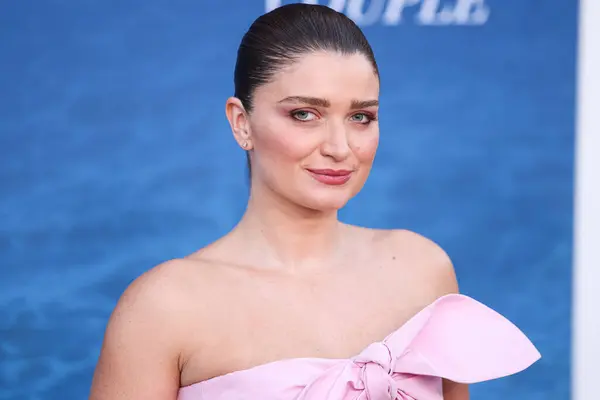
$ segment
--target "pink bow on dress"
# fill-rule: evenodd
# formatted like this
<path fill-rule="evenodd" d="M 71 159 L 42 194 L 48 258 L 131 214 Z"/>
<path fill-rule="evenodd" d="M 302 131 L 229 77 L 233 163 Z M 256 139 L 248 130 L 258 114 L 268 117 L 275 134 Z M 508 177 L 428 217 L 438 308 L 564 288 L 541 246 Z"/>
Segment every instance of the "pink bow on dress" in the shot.
<path fill-rule="evenodd" d="M 504 317 L 482 304 L 468 297 L 460 295 L 447 295 L 439 299 L 421 311 L 400 328 L 381 342 L 373 343 L 357 356 L 344 362 L 332 366 L 303 388 L 296 400 L 443 400 L 442 387 L 442 378 L 461 383 L 475 383 L 507 376 L 525 369 L 540 358 L 539 352 L 521 331 Z"/>

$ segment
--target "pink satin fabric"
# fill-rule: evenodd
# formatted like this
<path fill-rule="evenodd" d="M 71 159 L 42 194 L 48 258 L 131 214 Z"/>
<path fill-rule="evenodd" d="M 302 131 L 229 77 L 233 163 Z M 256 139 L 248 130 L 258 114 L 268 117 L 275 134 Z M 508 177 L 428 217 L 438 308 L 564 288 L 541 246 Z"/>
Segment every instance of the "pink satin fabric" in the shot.
<path fill-rule="evenodd" d="M 381 342 L 374 342 L 356 356 L 349 359 L 299 358 L 277 361 L 221 376 L 181 388 L 177 400 L 442 400 L 442 378 L 457 382 L 470 384 L 503 377 L 524 370 L 540 358 L 540 354 L 524 334 L 514 325 L 498 313 L 469 297 L 453 293 L 440 298 L 425 308 Z"/>

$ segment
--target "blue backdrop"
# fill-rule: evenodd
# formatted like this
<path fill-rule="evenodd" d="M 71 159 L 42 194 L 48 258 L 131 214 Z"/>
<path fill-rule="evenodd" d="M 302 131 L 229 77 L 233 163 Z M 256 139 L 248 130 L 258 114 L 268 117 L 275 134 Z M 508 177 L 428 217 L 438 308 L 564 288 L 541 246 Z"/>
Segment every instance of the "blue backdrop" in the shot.
<path fill-rule="evenodd" d="M 232 74 L 237 46 L 248 25 L 272 3 L 260 0 L 132 1 L 21 0 L 0 2 L 0 399 L 86 399 L 107 318 L 126 285 L 145 270 L 162 261 L 187 254 L 226 233 L 242 214 L 247 196 L 245 157 L 233 140 L 224 116 L 224 100 L 233 93 Z M 454 259 L 462 291 L 486 303 L 514 321 L 539 347 L 544 359 L 520 375 L 472 387 L 473 399 L 569 399 L 570 308 L 575 67 L 577 2 L 553 0 L 408 0 L 403 11 L 395 0 L 363 2 L 371 11 L 361 17 L 357 8 L 362 1 L 333 1 L 362 23 L 375 49 L 382 75 L 381 145 L 372 175 L 363 192 L 341 213 L 345 221 L 377 227 L 414 229 L 440 243 Z"/>

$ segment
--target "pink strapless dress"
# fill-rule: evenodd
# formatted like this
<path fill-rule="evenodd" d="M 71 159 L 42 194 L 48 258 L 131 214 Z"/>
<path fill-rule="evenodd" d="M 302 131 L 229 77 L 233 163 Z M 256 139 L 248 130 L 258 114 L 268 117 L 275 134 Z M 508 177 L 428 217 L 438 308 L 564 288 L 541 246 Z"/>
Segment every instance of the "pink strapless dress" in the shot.
<path fill-rule="evenodd" d="M 177 400 L 443 400 L 442 389 L 442 378 L 461 383 L 475 383 L 507 376 L 524 370 L 540 358 L 539 352 L 521 331 L 504 317 L 482 304 L 464 295 L 452 294 L 440 298 L 422 310 L 396 331 L 380 342 L 373 343 L 356 356 L 349 359 L 299 358 L 282 360 L 231 373 L 181 388 Z"/>

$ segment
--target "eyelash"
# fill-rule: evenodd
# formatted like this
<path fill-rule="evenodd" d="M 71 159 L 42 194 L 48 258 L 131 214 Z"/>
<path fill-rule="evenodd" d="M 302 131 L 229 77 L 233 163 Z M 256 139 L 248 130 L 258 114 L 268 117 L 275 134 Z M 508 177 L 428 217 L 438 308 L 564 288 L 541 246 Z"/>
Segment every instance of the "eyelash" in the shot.
<path fill-rule="evenodd" d="M 354 114 L 351 116 L 353 117 L 357 115 L 363 115 L 367 118 L 367 122 L 361 123 L 359 121 L 359 124 L 366 125 L 370 124 L 372 122 L 377 120 L 377 118 L 374 114 L 366 112 L 362 112 Z M 300 113 L 307 113 L 311 114 L 316 115 L 314 112 L 307 110 L 294 110 L 290 112 L 290 116 L 295 120 L 301 122 L 307 122 L 311 120 L 304 120 L 297 118 L 297 114 Z"/>

